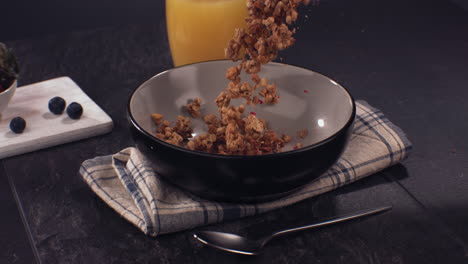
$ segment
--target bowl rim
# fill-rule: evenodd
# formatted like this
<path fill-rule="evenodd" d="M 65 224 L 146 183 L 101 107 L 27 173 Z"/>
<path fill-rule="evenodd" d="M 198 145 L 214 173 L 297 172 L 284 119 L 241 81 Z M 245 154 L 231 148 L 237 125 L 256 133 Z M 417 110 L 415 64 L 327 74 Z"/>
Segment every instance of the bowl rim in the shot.
<path fill-rule="evenodd" d="M 9 91 L 17 87 L 17 85 L 18 79 L 15 79 L 14 81 L 9 87 L 2 91 L 0 91 L 0 96 L 7 93 Z"/>
<path fill-rule="evenodd" d="M 337 131 L 326 138 L 316 143 L 300 148 L 277 153 L 257 155 L 226 155 L 204 152 L 202 151 L 192 150 L 179 146 L 168 143 L 158 138 L 147 131 L 136 122 L 131 110 L 131 103 L 133 98 L 138 90 L 152 80 L 160 76 L 176 69 L 191 66 L 198 64 L 218 62 L 228 62 L 231 60 L 207 60 L 209 61 L 196 62 L 175 67 L 161 72 L 153 76 L 141 84 L 133 90 L 127 102 L 127 115 L 132 126 L 140 132 L 147 138 L 172 149 L 184 152 L 193 155 L 199 155 L 213 158 L 230 159 L 254 159 L 277 158 L 288 155 L 305 152 L 325 144 L 342 134 L 353 124 L 356 113 L 356 105 L 355 100 L 349 91 L 339 83 L 332 79 L 322 74 L 300 66 L 289 64 L 274 62 L 270 62 L 267 64 L 274 64 L 282 66 L 296 67 L 304 70 L 312 72 L 333 82 L 338 86 L 343 89 L 348 96 L 351 102 L 352 111 L 348 118 L 347 122 Z"/>

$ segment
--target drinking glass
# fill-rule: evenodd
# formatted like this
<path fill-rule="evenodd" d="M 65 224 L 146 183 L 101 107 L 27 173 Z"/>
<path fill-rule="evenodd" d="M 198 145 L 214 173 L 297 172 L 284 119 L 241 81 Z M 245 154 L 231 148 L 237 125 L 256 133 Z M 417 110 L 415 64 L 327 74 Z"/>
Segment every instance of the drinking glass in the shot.
<path fill-rule="evenodd" d="M 232 37 L 236 28 L 245 27 L 245 18 L 247 15 L 246 0 L 166 0 L 166 16 L 168 37 L 174 66 L 178 66 L 203 61 L 225 59 L 224 50 Z"/>

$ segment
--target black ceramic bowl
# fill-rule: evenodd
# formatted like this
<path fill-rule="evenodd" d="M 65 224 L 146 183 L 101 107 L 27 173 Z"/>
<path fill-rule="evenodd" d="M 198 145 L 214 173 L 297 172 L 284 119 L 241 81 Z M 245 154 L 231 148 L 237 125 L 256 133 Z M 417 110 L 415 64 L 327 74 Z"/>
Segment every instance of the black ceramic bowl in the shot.
<path fill-rule="evenodd" d="M 133 92 L 129 100 L 128 109 L 130 125 L 137 148 L 153 162 L 154 169 L 163 177 L 176 185 L 201 197 L 221 201 L 249 202 L 270 200 L 288 194 L 313 180 L 330 167 L 340 156 L 348 140 L 355 115 L 355 102 L 347 90 L 332 80 L 322 75 L 303 68 L 277 63 L 273 63 L 263 66 L 261 76 L 275 83 L 279 90 L 280 102 L 274 106 L 260 105 L 247 108 L 245 113 L 255 112 L 258 117 L 266 119 L 270 127 L 280 133 L 284 133 L 295 137 L 297 130 L 308 129 L 309 135 L 302 140 L 295 139 L 287 145 L 282 153 L 252 156 L 219 155 L 190 150 L 166 143 L 154 136 L 155 127 L 150 117 L 150 113 L 162 113 L 167 120 L 175 121 L 178 115 L 190 116 L 182 109 L 188 100 L 199 97 L 206 103 L 202 109 L 202 114 L 217 113 L 217 109 L 213 101 L 228 83 L 224 76 L 226 69 L 235 64 L 229 61 L 210 61 L 178 67 L 158 74 L 144 83 Z M 195 135 L 207 130 L 202 120 L 192 120 Z M 291 146 L 300 141 L 304 147 L 296 150 Z M 234 105 L 241 104 L 241 100 L 233 101 Z M 243 80 L 247 80 L 248 76 L 243 76 Z"/>

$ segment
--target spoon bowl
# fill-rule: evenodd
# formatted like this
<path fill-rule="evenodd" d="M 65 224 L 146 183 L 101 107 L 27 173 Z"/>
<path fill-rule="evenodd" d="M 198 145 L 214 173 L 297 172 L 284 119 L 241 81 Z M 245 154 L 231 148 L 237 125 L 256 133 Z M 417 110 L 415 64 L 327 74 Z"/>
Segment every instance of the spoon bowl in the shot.
<path fill-rule="evenodd" d="M 212 247 L 220 249 L 226 251 L 240 254 L 249 255 L 254 255 L 258 254 L 263 247 L 268 241 L 264 239 L 254 240 L 241 236 L 234 234 L 221 232 L 211 231 L 202 231 L 195 234 L 194 233 L 194 237 L 203 243 Z"/>

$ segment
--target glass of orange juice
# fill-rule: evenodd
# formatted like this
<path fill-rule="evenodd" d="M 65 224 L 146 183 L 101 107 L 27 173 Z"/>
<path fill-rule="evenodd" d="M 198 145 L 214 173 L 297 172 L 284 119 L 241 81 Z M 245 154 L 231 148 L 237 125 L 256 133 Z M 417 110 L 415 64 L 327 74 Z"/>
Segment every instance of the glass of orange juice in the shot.
<path fill-rule="evenodd" d="M 225 59 L 224 50 L 231 38 L 233 37 L 235 28 L 245 27 L 245 19 L 247 15 L 246 0 L 166 0 L 166 14 L 167 28 L 170 47 L 174 65 L 177 66 L 203 61 L 221 59 Z"/>

